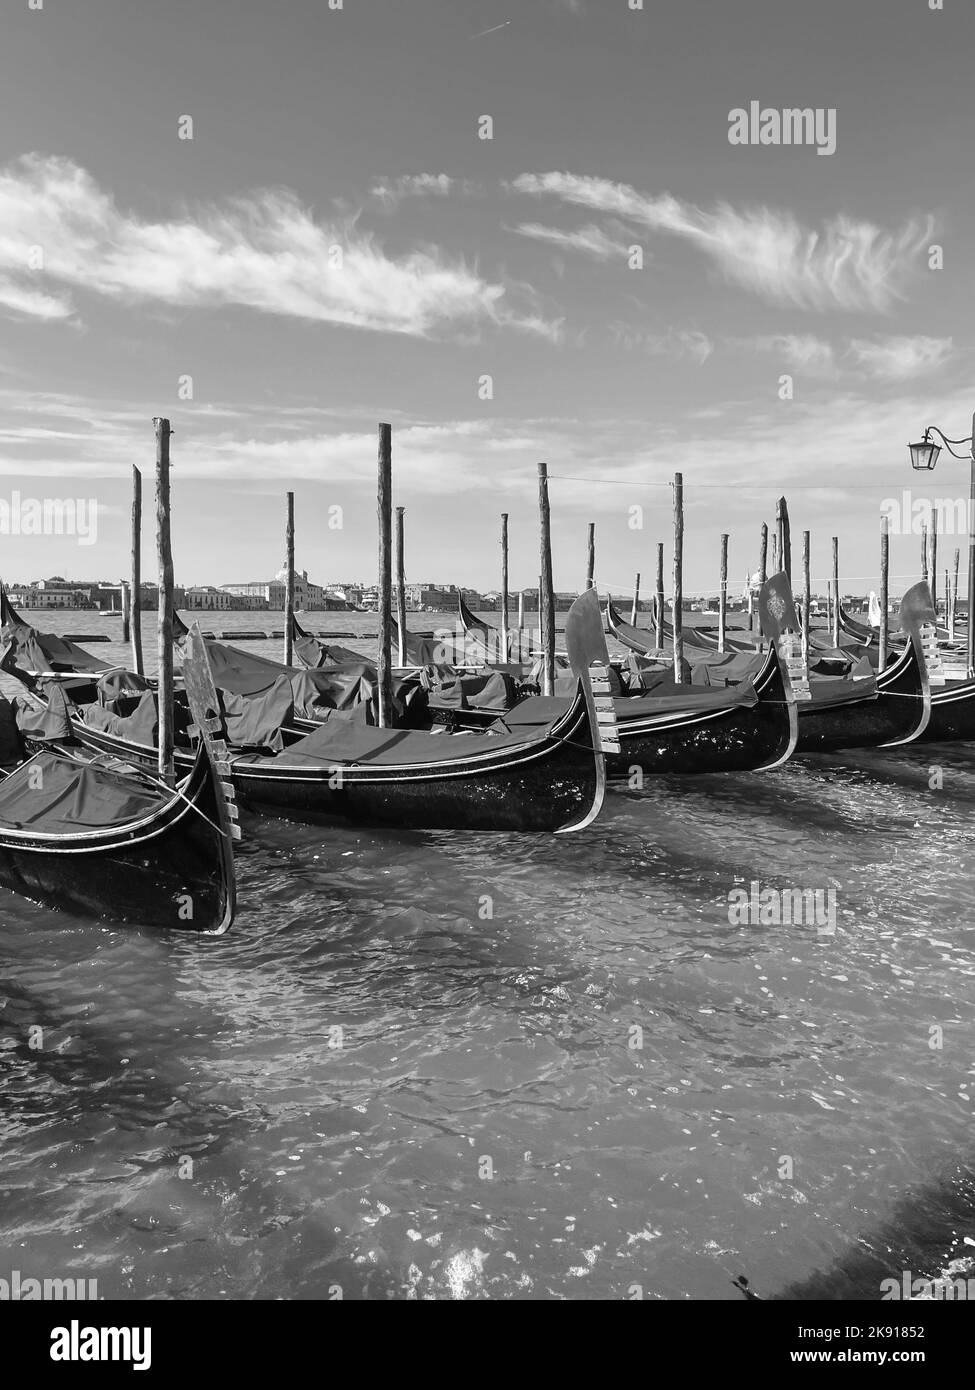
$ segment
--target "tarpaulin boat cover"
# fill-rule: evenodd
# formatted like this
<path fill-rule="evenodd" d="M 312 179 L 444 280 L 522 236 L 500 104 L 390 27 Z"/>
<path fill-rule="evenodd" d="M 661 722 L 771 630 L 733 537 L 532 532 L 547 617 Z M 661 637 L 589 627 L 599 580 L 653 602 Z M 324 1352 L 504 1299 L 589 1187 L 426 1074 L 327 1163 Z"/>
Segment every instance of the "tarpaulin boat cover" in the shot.
<path fill-rule="evenodd" d="M 30 830 L 42 834 L 76 834 L 83 831 L 125 826 L 148 816 L 160 806 L 164 794 L 128 773 L 93 767 L 52 750 L 43 750 L 0 783 L 0 825 L 7 828 Z"/>
<path fill-rule="evenodd" d="M 18 727 L 25 736 L 36 742 L 57 742 L 73 738 L 70 716 L 62 695 L 59 691 L 56 699 L 53 693 L 49 704 L 41 707 L 26 698 L 16 698 L 13 703 Z"/>
<path fill-rule="evenodd" d="M 100 661 L 75 643 L 52 634 L 41 633 L 24 623 L 12 630 L 18 663 L 28 671 L 49 674 L 71 672 L 99 673 L 111 669 L 109 663 Z"/>
<path fill-rule="evenodd" d="M 307 667 L 313 669 L 349 663 L 362 662 L 363 654 L 338 645 L 329 644 L 309 634 L 300 635 L 296 633 L 293 640 L 295 650 Z"/>
<path fill-rule="evenodd" d="M 346 665 L 333 665 L 313 670 L 291 667 L 219 642 L 206 641 L 206 650 L 217 690 L 248 698 L 267 696 L 282 678 L 289 680 L 294 714 L 299 717 L 314 720 L 326 717 L 330 711 L 351 710 L 361 705 L 367 706 L 366 721 L 375 722 L 378 703 L 378 678 L 375 665 L 365 661 L 359 656 Z M 410 676 L 393 682 L 394 711 L 400 717 L 420 695 L 419 682 Z"/>
<path fill-rule="evenodd" d="M 512 733 L 487 731 L 483 732 L 434 733 L 422 731 L 380 729 L 339 720 L 330 721 L 287 749 L 274 760 L 275 764 L 319 767 L 345 763 L 387 765 L 391 764 L 424 765 L 453 761 L 473 754 L 493 752 L 534 742 L 542 732 L 536 726 Z"/>
<path fill-rule="evenodd" d="M 149 682 L 143 677 L 131 672 L 116 668 L 100 678 L 96 686 L 96 697 L 98 704 L 116 713 L 120 713 L 130 705 L 133 697 L 139 697 L 151 688 Z"/>
<path fill-rule="evenodd" d="M 158 699 L 156 693 L 148 689 L 143 692 L 134 709 L 127 714 L 118 713 L 111 704 L 105 705 L 94 703 L 82 707 L 82 715 L 85 723 L 88 727 L 143 746 L 154 747 L 158 742 Z M 178 746 L 190 747 L 189 728 L 191 717 L 185 704 L 178 701 L 174 703 L 174 739 Z"/>
<path fill-rule="evenodd" d="M 722 688 L 705 689 L 672 683 L 669 687 L 660 687 L 651 695 L 625 696 L 613 702 L 619 724 L 624 726 L 626 721 L 685 711 L 689 714 L 753 707 L 758 703 L 758 696 L 751 682 Z"/>
<path fill-rule="evenodd" d="M 14 704 L 4 695 L 0 695 L 0 767 L 8 770 L 19 764 L 25 756 L 25 748 L 17 722 Z"/>
<path fill-rule="evenodd" d="M 501 672 L 480 675 L 459 676 L 454 679 L 441 682 L 430 693 L 429 708 L 439 708 L 503 712 L 514 704 L 516 696 L 515 682 L 510 676 Z"/>

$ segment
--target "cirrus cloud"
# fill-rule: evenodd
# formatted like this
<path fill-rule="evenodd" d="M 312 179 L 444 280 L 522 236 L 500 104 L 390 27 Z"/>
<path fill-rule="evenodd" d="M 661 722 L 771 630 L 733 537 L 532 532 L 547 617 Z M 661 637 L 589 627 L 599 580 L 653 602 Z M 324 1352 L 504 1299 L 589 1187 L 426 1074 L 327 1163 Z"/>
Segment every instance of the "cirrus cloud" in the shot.
<path fill-rule="evenodd" d="M 934 233 L 935 223 L 932 217 L 909 220 L 895 232 L 845 216 L 834 216 L 817 229 L 805 227 L 791 214 L 762 207 L 738 210 L 723 202 L 708 211 L 667 194 L 649 196 L 626 184 L 565 172 L 525 173 L 506 184 L 508 192 L 555 199 L 605 213 L 656 232 L 677 236 L 696 246 L 727 279 L 772 301 L 817 311 L 836 309 L 884 312 L 905 295 Z"/>
<path fill-rule="evenodd" d="M 120 208 L 85 169 L 68 159 L 28 155 L 0 169 L 0 302 L 13 312 L 48 319 L 68 317 L 73 311 L 72 290 L 124 302 L 151 301 L 180 307 L 242 306 L 267 313 L 424 338 L 491 323 L 554 338 L 560 331 L 532 310 L 524 316 L 510 305 L 505 285 L 485 281 L 475 271 L 431 246 L 394 259 L 353 219 L 322 223 L 287 189 L 264 189 L 156 222 Z M 43 270 L 30 269 L 37 247 L 43 255 Z"/>

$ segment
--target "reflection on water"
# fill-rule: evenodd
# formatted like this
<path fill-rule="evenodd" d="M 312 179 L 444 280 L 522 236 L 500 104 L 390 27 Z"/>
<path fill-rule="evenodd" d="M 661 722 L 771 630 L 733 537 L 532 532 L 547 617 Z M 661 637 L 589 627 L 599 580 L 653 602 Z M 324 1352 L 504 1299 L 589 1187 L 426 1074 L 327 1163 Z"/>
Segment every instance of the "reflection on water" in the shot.
<path fill-rule="evenodd" d="M 763 1297 L 877 1297 L 881 1277 L 937 1273 L 975 1231 L 971 1208 L 975 884 L 969 871 L 975 752 L 960 747 L 806 760 L 765 776 L 659 780 L 643 796 L 619 793 L 585 836 L 462 836 L 247 822 L 240 860 L 240 919 L 228 938 L 203 941 L 90 926 L 1 895 L 0 1274 L 97 1277 L 102 1296 L 372 1297 L 741 1298 L 729 1281 L 743 1271 Z M 771 887 L 836 887 L 837 932 L 827 937 L 806 926 L 729 926 L 728 892 L 756 880 Z M 944 790 L 929 790 L 930 765 L 944 767 Z"/>

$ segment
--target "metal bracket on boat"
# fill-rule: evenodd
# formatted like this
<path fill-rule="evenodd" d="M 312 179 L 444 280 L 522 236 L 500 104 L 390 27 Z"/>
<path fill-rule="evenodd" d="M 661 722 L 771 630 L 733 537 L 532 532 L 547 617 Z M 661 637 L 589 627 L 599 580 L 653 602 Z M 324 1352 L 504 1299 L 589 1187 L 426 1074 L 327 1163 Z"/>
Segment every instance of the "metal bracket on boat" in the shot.
<path fill-rule="evenodd" d="M 946 671 L 941 656 L 938 640 L 936 625 L 931 623 L 923 623 L 920 628 L 921 641 L 928 673 L 928 681 L 931 686 L 943 686 L 946 682 Z"/>
<path fill-rule="evenodd" d="M 185 639 L 183 670 L 184 683 L 194 722 L 189 731 L 191 737 L 199 736 L 203 741 L 211 763 L 215 784 L 222 797 L 226 814 L 226 829 L 232 840 L 240 840 L 241 834 L 235 789 L 231 779 L 232 772 L 228 746 L 224 737 L 219 701 L 203 639 L 198 624 L 194 623 Z"/>
<path fill-rule="evenodd" d="M 618 722 L 607 667 L 600 660 L 591 664 L 589 668 L 590 680 L 596 713 L 596 734 L 599 744 L 599 751 L 606 753 L 621 753 L 619 737 Z"/>
<path fill-rule="evenodd" d="M 797 701 L 811 701 L 812 697 L 809 682 L 808 663 L 803 654 L 801 638 L 791 630 L 780 634 L 778 641 L 778 653 L 788 672 L 790 682 Z"/>

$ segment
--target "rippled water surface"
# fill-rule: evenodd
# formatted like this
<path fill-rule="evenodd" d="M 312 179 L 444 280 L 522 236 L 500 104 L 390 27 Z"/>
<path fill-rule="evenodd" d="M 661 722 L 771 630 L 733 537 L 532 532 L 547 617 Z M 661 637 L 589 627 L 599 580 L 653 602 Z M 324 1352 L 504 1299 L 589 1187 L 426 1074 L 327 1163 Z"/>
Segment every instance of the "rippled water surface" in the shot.
<path fill-rule="evenodd" d="M 931 1239 L 930 1259 L 944 1263 L 975 1230 L 962 1196 L 974 1163 L 975 880 L 971 871 L 975 746 L 810 759 L 766 775 L 657 780 L 642 794 L 616 792 L 589 833 L 567 837 L 385 832 L 248 820 L 239 858 L 240 917 L 228 937 L 203 940 L 91 926 L 1 894 L 0 1274 L 95 1277 L 103 1297 L 328 1297 L 386 1297 L 739 1298 L 729 1280 L 741 1271 L 768 1297 L 864 1257 L 900 1274 L 899 1230 Z M 809 926 L 729 926 L 728 891 L 757 879 L 763 886 L 836 888 L 837 934 L 825 937 Z M 104 620 L 77 614 L 55 622 L 66 631 L 96 631 Z M 373 631 L 375 620 L 330 615 L 335 631 Z M 278 615 L 231 615 L 213 625 L 266 626 Z"/>

